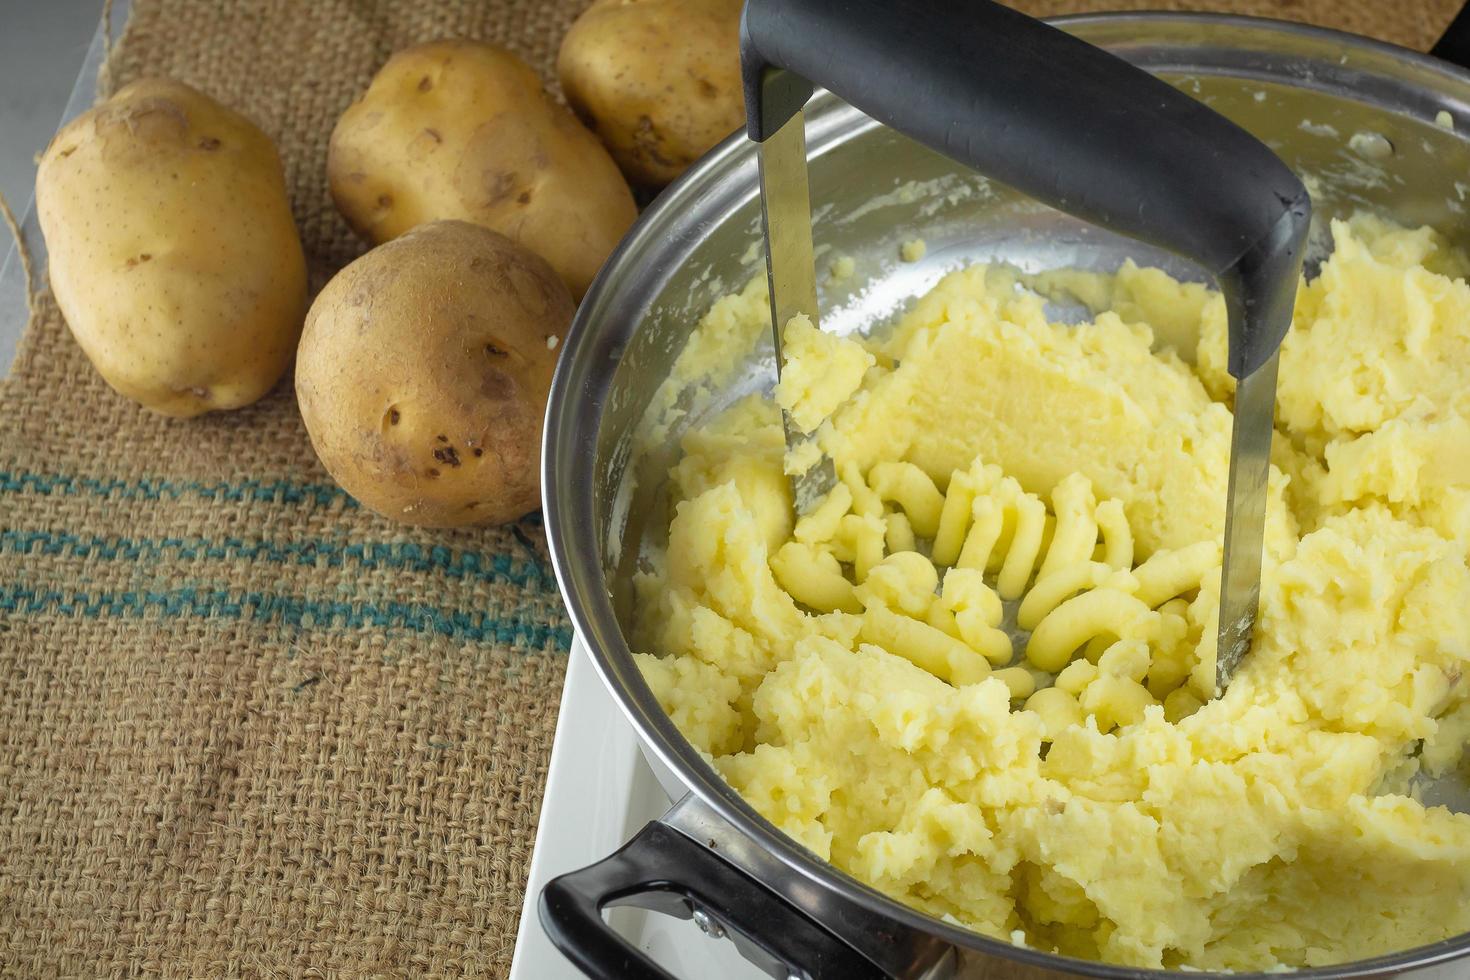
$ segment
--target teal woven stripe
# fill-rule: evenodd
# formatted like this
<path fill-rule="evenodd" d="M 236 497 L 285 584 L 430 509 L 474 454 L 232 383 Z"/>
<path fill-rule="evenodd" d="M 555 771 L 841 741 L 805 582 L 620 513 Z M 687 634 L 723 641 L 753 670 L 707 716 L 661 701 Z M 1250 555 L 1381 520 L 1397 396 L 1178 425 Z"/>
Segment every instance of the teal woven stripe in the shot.
<path fill-rule="evenodd" d="M 79 618 L 139 618 L 153 612 L 165 618 L 187 618 L 241 620 L 256 623 L 276 623 L 305 630 L 357 629 L 364 627 L 440 635 L 474 641 L 492 641 L 500 644 L 539 647 L 552 639 L 563 651 L 570 649 L 571 635 L 569 628 L 526 621 L 518 616 L 498 619 L 479 613 L 398 602 L 373 603 L 315 600 L 259 592 L 237 593 L 219 589 L 184 588 L 165 591 L 87 592 L 0 586 L 0 613 L 25 616 L 50 613 Z"/>
<path fill-rule="evenodd" d="M 186 496 L 214 500 L 280 503 L 307 503 L 323 506 L 337 502 L 350 509 L 358 506 L 357 502 L 337 486 L 329 484 L 307 484 L 278 480 L 274 481 L 246 480 L 235 483 L 224 482 L 208 483 L 189 481 L 179 482 L 158 478 L 131 480 L 109 479 L 0 471 L 0 493 L 28 493 L 71 496 L 86 494 L 109 498 L 154 500 L 169 499 L 176 500 Z"/>
<path fill-rule="evenodd" d="M 335 568 L 350 562 L 366 570 L 387 569 L 424 573 L 435 572 L 452 579 L 511 585 L 521 588 L 532 586 L 553 587 L 555 581 L 549 569 L 529 561 L 515 562 L 509 554 L 484 555 L 437 546 L 424 547 L 413 543 L 339 543 L 314 538 L 284 543 L 236 538 L 213 541 L 197 538 L 134 539 L 19 530 L 0 531 L 0 553 L 137 561 L 186 560 L 248 561 Z"/>

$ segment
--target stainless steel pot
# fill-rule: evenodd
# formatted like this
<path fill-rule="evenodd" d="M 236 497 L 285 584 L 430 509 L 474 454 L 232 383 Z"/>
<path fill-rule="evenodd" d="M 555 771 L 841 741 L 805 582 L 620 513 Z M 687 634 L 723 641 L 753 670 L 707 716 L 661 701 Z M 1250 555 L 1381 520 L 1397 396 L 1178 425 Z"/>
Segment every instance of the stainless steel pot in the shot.
<path fill-rule="evenodd" d="M 756 160 L 752 145 L 740 134 L 720 145 L 650 207 L 609 261 L 578 311 L 551 392 L 544 450 L 544 513 L 554 564 L 572 620 L 675 806 L 609 859 L 553 882 L 542 896 L 542 919 L 557 944 L 592 976 L 665 976 L 607 928 L 599 912 L 606 904 L 639 904 L 695 919 L 713 935 L 730 934 L 752 960 L 779 977 L 1201 977 L 1209 974 L 1141 970 L 1070 959 L 1002 943 L 921 914 L 852 879 L 786 838 L 739 797 L 682 737 L 645 686 L 625 638 L 633 601 L 630 579 L 642 553 L 661 544 L 668 522 L 663 487 L 680 431 L 651 448 L 638 439 L 655 389 L 667 376 L 691 326 L 717 297 L 762 272 Z M 1409 225 L 1429 224 L 1468 246 L 1465 197 L 1470 194 L 1470 73 L 1440 60 L 1352 35 L 1275 21 L 1209 15 L 1120 14 L 1062 18 L 1054 23 L 1179 85 L 1261 138 L 1310 183 L 1314 201 L 1314 260 L 1325 255 L 1327 220 L 1367 208 Z M 1196 278 L 1188 263 L 1044 208 L 887 129 L 823 92 L 807 109 L 816 245 L 856 259 L 856 276 L 827 286 L 822 298 L 824 328 L 865 331 L 961 261 L 1005 260 L 1032 269 L 1072 266 L 1112 270 L 1127 256 Z M 1310 978 L 1470 978 L 1470 934 L 1366 962 L 1299 971 Z M 774 379 L 768 347 L 741 365 L 722 395 L 683 422 L 695 423 Z M 897 243 L 918 234 L 929 244 L 923 263 L 896 266 Z"/>

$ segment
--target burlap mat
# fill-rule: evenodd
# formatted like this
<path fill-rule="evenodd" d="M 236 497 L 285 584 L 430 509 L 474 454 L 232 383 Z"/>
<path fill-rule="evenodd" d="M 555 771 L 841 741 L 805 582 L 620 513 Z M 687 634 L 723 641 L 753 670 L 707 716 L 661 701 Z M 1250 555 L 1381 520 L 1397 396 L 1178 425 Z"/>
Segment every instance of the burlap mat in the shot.
<path fill-rule="evenodd" d="M 505 975 L 509 966 L 570 637 L 534 520 L 515 528 L 431 533 L 398 528 L 357 508 L 317 465 L 286 384 L 252 409 L 186 422 L 163 420 L 124 402 L 99 382 L 44 295 L 10 378 L 0 389 L 0 971 L 13 976 L 214 976 Z M 361 249 L 331 206 L 323 174 L 327 137 L 337 116 L 393 49 L 446 34 L 492 39 L 519 51 L 549 77 L 557 40 L 583 0 L 249 0 L 139 0 L 111 61 L 110 86 L 158 72 L 186 80 L 256 119 L 279 143 L 316 286 Z M 1198 7 L 1299 18 L 1425 47 L 1450 19 L 1458 1 L 1255 0 L 1201 4 L 1031 1 L 1020 6 L 1036 14 L 1123 7 Z"/>

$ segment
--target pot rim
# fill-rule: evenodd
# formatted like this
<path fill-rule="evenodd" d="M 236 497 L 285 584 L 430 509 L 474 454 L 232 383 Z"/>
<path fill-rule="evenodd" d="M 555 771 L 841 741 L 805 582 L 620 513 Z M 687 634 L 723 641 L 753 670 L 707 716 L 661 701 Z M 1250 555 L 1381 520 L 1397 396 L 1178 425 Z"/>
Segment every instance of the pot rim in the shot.
<path fill-rule="evenodd" d="M 641 214 L 601 268 L 568 330 L 549 394 L 542 450 L 543 517 L 553 569 L 575 630 L 587 648 L 597 672 L 644 747 L 723 820 L 781 860 L 789 871 L 866 909 L 960 947 L 1032 966 L 1106 980 L 1158 980 L 1187 977 L 1203 980 L 1271 980 L 1281 973 L 1221 973 L 1133 967 L 1074 958 L 1014 945 L 937 919 L 892 899 L 807 851 L 760 815 L 696 751 L 661 708 L 637 668 L 614 611 L 601 558 L 604 546 L 596 524 L 594 466 L 600 424 L 613 375 L 626 343 L 637 330 L 638 320 L 607 315 L 616 297 L 641 278 L 637 263 L 681 244 L 661 229 L 670 216 L 692 207 L 723 181 L 730 166 L 754 152 L 741 129 L 720 143 L 670 186 Z M 1409 48 L 1335 29 L 1265 17 L 1197 12 L 1141 11 L 1078 14 L 1048 19 L 1048 23 L 1074 33 L 1131 26 L 1145 29 L 1194 24 L 1202 33 L 1238 30 L 1260 37 L 1299 37 L 1338 45 L 1345 51 L 1370 52 L 1470 89 L 1470 71 Z M 1397 971 L 1432 966 L 1470 955 L 1469 932 L 1443 941 L 1365 960 L 1292 971 L 1304 980 L 1345 980 L 1394 975 Z M 820 89 L 816 98 L 843 107 L 829 111 L 857 116 L 844 133 L 879 125 Z M 834 149 L 813 138 L 810 153 Z"/>

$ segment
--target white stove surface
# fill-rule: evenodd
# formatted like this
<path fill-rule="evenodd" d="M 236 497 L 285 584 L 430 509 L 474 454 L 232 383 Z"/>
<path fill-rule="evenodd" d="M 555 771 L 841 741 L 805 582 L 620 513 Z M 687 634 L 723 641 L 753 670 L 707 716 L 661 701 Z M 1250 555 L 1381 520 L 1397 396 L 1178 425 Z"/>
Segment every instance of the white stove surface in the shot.
<path fill-rule="evenodd" d="M 542 887 L 552 878 L 605 858 L 668 808 L 670 802 L 641 755 L 635 735 L 598 676 L 580 639 L 572 646 L 525 899 L 509 980 L 577 980 L 583 974 L 552 946 L 539 923 L 537 905 Z M 742 959 L 729 942 L 707 939 L 692 923 L 627 906 L 609 910 L 608 921 L 622 934 L 677 977 L 716 980 L 751 980 L 767 976 Z"/>

